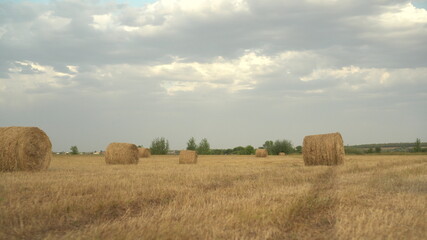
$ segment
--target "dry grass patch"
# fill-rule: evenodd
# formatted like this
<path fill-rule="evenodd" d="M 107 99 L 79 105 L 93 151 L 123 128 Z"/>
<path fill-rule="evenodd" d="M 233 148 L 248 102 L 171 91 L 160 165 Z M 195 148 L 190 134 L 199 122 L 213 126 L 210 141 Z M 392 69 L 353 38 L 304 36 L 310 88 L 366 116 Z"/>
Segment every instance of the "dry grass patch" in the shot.
<path fill-rule="evenodd" d="M 196 165 L 178 165 L 177 156 L 153 156 L 136 165 L 105 165 L 102 156 L 55 156 L 48 171 L 32 174 L 24 172 L 0 173 L 0 239 L 215 239 L 398 239 L 405 235 L 407 239 L 423 239 L 426 225 L 424 221 L 426 194 L 417 187 L 408 189 L 406 184 L 422 184 L 425 178 L 427 156 L 405 156 L 399 159 L 358 157 L 348 160 L 345 166 L 331 167 L 323 166 L 305 167 L 301 156 L 288 156 L 286 160 L 278 156 L 271 156 L 265 159 L 255 159 L 251 156 L 200 156 Z M 404 187 L 391 189 L 376 182 L 375 178 L 382 174 L 386 177 L 402 170 Z M 356 172 L 350 170 L 357 164 L 362 168 L 374 166 L 381 161 L 385 169 Z M 412 166 L 423 167 L 419 172 Z M 406 161 L 407 165 L 401 165 L 401 161 Z"/>
<path fill-rule="evenodd" d="M 338 172 L 338 183 L 340 187 L 337 193 L 340 204 L 336 214 L 336 227 L 338 239 L 423 239 L 427 231 L 427 225 L 425 219 L 427 215 L 426 207 L 427 195 L 425 188 L 427 184 L 427 161 L 426 156 L 381 156 L 369 157 L 365 156 L 356 158 Z M 344 174 L 356 164 L 365 169 L 358 173 Z"/>

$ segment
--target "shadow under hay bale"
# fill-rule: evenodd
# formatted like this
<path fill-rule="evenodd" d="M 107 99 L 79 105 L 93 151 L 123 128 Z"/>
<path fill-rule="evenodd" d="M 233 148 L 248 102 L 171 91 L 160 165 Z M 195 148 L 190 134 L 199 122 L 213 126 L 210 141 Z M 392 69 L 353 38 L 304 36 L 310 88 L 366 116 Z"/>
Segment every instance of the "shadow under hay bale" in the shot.
<path fill-rule="evenodd" d="M 9 171 L 24 170 L 37 171 L 46 169 L 50 166 L 52 151 L 52 145 L 49 138 L 44 131 L 36 127 L 0 127 L 0 171 Z"/>
<path fill-rule="evenodd" d="M 255 156 L 258 157 L 267 157 L 268 155 L 268 151 L 265 149 L 256 149 L 256 151 Z"/>
<path fill-rule="evenodd" d="M 105 154 L 105 162 L 108 164 L 137 164 L 139 160 L 138 153 L 138 149 L 136 145 L 135 144 L 125 143 L 110 143 L 107 148 Z"/>
<path fill-rule="evenodd" d="M 138 148 L 138 152 L 139 152 L 138 154 L 139 158 L 147 158 L 151 157 L 151 150 L 147 148 Z"/>
<path fill-rule="evenodd" d="M 332 133 L 328 134 L 313 135 L 306 136 L 303 141 L 303 157 L 305 165 L 334 165 L 343 164 L 345 155 L 343 141 L 342 137 L 340 133 Z"/>
<path fill-rule="evenodd" d="M 188 150 L 181 150 L 179 156 L 179 164 L 196 164 L 198 156 L 196 151 Z"/>

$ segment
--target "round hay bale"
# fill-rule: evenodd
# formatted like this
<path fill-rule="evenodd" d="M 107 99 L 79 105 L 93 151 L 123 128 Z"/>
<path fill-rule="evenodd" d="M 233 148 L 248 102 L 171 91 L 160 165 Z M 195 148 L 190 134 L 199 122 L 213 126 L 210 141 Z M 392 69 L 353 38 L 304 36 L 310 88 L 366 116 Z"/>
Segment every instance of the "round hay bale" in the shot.
<path fill-rule="evenodd" d="M 138 148 L 135 144 L 125 143 L 110 143 L 107 148 L 105 154 L 105 162 L 108 164 L 137 164 L 139 160 L 138 155 Z"/>
<path fill-rule="evenodd" d="M 283 152 L 280 152 L 279 155 L 280 156 L 284 156 L 287 155 Z"/>
<path fill-rule="evenodd" d="M 144 148 L 140 147 L 142 148 L 138 148 L 138 152 L 139 152 L 138 154 L 139 158 L 149 158 L 151 155 L 151 150 L 147 148 Z"/>
<path fill-rule="evenodd" d="M 255 156 L 258 157 L 267 157 L 268 155 L 268 151 L 265 149 L 256 149 L 256 151 Z"/>
<path fill-rule="evenodd" d="M 197 162 L 198 155 L 196 151 L 190 150 L 181 150 L 179 156 L 179 164 L 196 164 Z"/>
<path fill-rule="evenodd" d="M 0 127 L 0 171 L 10 171 L 23 170 L 38 171 L 47 169 L 50 165 L 52 153 L 52 145 L 49 138 L 44 131 L 36 127 Z"/>
<path fill-rule="evenodd" d="M 314 135 L 306 136 L 303 141 L 303 157 L 305 165 L 334 165 L 343 164 L 345 154 L 342 136 L 340 133 L 332 133 L 326 134 Z"/>

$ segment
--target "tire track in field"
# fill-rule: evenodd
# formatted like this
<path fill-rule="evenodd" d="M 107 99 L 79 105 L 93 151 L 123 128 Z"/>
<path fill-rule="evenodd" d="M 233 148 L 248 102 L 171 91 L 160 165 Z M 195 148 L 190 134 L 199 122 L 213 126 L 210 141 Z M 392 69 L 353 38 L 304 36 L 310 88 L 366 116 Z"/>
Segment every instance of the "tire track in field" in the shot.
<path fill-rule="evenodd" d="M 335 191 L 337 176 L 337 172 L 336 167 L 329 167 L 326 171 L 318 175 L 314 181 L 313 185 L 308 192 L 297 199 L 291 206 L 286 213 L 284 223 L 279 226 L 281 231 L 280 236 L 275 236 L 272 238 L 279 239 L 336 239 L 336 233 L 335 229 L 337 204 L 338 202 Z"/>

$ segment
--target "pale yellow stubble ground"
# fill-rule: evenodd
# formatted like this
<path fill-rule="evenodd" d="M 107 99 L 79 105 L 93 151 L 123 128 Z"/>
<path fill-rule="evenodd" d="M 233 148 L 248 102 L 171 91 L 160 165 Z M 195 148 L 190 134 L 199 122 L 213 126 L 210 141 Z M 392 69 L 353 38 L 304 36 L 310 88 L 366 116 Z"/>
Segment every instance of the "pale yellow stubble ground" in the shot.
<path fill-rule="evenodd" d="M 252 156 L 200 156 L 197 165 L 178 165 L 178 156 L 153 156 L 148 159 L 140 159 L 139 165 L 106 165 L 102 156 L 55 156 L 48 171 L 36 173 L 22 172 L 0 173 L 0 239 L 43 239 L 134 239 L 138 238 L 153 239 L 284 239 L 331 239 L 423 239 L 426 233 L 427 156 L 348 156 L 345 165 L 337 167 L 318 166 L 305 168 L 301 156 L 270 156 L 266 158 L 256 158 Z"/>

